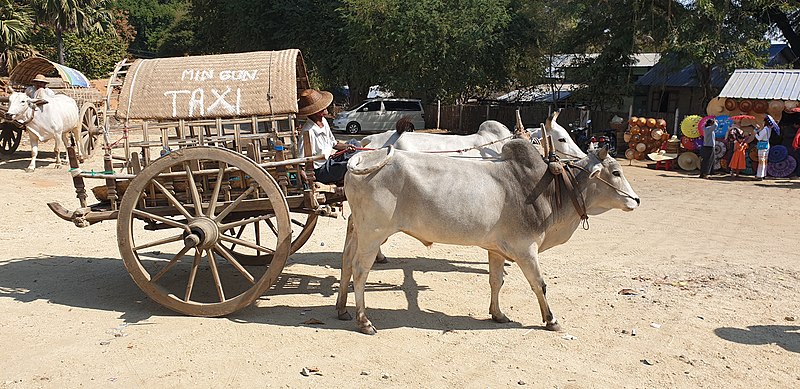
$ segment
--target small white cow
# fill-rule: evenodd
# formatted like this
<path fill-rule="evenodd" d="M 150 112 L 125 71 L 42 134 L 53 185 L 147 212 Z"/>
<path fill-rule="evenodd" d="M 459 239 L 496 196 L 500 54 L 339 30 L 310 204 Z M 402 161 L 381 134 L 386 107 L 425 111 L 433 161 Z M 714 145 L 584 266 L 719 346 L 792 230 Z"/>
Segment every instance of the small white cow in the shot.
<path fill-rule="evenodd" d="M 5 119 L 16 121 L 24 125 L 29 133 L 31 148 L 31 162 L 25 171 L 30 172 L 35 170 L 39 141 L 44 142 L 52 138 L 55 143 L 54 151 L 56 155 L 56 163 L 55 168 L 61 168 L 60 142 L 64 142 L 65 148 L 69 143 L 68 134 L 73 134 L 78 155 L 82 162 L 84 156 L 81 148 L 79 110 L 76 101 L 68 96 L 61 94 L 39 98 L 30 98 L 26 94 L 16 92 L 9 95 L 9 108 Z"/>
<path fill-rule="evenodd" d="M 538 254 L 569 239 L 580 224 L 583 216 L 568 199 L 567 186 L 554 184 L 556 176 L 550 172 L 539 151 L 529 141 L 513 140 L 505 144 L 499 161 L 461 160 L 429 154 L 384 149 L 356 154 L 348 163 L 348 172 L 345 177 L 345 190 L 351 209 L 343 255 L 339 293 L 336 306 L 340 320 L 351 318 L 346 308 L 349 281 L 352 276 L 355 294 L 357 327 L 364 333 L 373 334 L 376 330 L 365 314 L 364 292 L 367 276 L 382 242 L 397 232 L 404 232 L 429 246 L 434 242 L 482 247 L 488 251 L 491 300 L 489 311 L 495 321 L 507 323 L 508 319 L 500 309 L 498 298 L 503 279 L 503 262 L 517 262 L 534 291 L 547 329 L 558 330 L 559 326 L 546 301 L 546 286 L 539 269 Z M 584 201 L 585 212 L 592 216 L 613 209 L 632 210 L 638 207 L 640 200 L 625 178 L 617 161 L 607 156 L 606 149 L 599 149 L 574 163 L 575 189 Z M 563 198 L 561 208 L 557 207 L 556 197 Z"/>

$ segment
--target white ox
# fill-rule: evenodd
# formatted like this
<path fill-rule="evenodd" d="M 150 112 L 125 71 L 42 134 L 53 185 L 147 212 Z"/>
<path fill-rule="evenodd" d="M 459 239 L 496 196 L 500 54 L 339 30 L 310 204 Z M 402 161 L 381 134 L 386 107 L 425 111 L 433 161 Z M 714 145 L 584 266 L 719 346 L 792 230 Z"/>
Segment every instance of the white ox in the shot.
<path fill-rule="evenodd" d="M 26 94 L 16 92 L 9 95 L 9 108 L 6 114 L 6 119 L 16 121 L 24 125 L 29 133 L 31 148 L 31 161 L 26 171 L 31 172 L 35 170 L 38 151 L 38 145 L 40 141 L 44 142 L 52 138 L 55 142 L 56 168 L 61 168 L 60 142 L 64 142 L 65 148 L 69 144 L 68 135 L 72 133 L 76 145 L 79 158 L 83 160 L 83 153 L 81 149 L 80 134 L 79 112 L 77 104 L 74 99 L 62 94 L 40 98 L 30 98 Z"/>
<path fill-rule="evenodd" d="M 553 142 L 553 146 L 560 158 L 575 159 L 585 158 L 586 153 L 580 149 L 571 137 L 568 131 L 556 122 L 557 113 L 554 113 L 548 133 L 551 137 Z M 525 128 L 532 138 L 538 139 L 542 139 L 542 128 L 538 127 L 539 128 Z"/>
<path fill-rule="evenodd" d="M 523 140 L 513 140 L 505 144 L 500 161 L 461 160 L 429 154 L 384 149 L 357 154 L 349 162 L 345 182 L 345 191 L 353 214 L 349 219 L 342 266 L 339 293 L 336 306 L 340 319 L 347 320 L 351 318 L 346 308 L 349 280 L 353 277 L 358 329 L 367 334 L 375 334 L 375 328 L 365 314 L 364 292 L 368 273 L 382 242 L 397 232 L 403 232 L 416 238 L 428 246 L 435 242 L 450 244 L 480 246 L 488 251 L 491 300 L 489 312 L 496 322 L 509 321 L 500 309 L 498 298 L 503 279 L 503 265 L 506 260 L 517 263 L 537 296 L 543 320 L 547 329 L 558 330 L 559 326 L 548 305 L 546 298 L 546 286 L 539 269 L 538 254 L 569 239 L 582 221 L 563 184 L 561 193 L 555 193 L 554 175 L 548 172 L 548 165 L 533 145 Z M 576 189 L 583 197 L 588 215 L 595 215 L 614 209 L 632 210 L 639 206 L 639 199 L 623 175 L 620 166 L 603 148 L 575 162 Z M 561 209 L 555 206 L 555 195 L 562 196 Z"/>
<path fill-rule="evenodd" d="M 506 126 L 499 122 L 490 120 L 481 124 L 477 133 L 469 135 L 457 135 L 435 134 L 416 132 L 400 132 L 392 130 L 364 137 L 361 141 L 362 146 L 377 149 L 391 145 L 400 150 L 441 153 L 445 155 L 480 158 L 495 158 L 499 156 L 503 145 L 512 138 L 513 134 Z"/>

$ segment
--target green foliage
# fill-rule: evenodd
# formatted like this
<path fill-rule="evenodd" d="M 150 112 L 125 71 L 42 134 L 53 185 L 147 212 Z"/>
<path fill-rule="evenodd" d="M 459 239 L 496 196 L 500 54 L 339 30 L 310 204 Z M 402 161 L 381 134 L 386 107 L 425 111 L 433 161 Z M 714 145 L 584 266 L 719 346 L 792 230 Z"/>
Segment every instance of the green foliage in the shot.
<path fill-rule="evenodd" d="M 93 33 L 88 35 L 82 36 L 75 34 L 66 34 L 64 40 L 66 59 L 65 65 L 79 70 L 91 79 L 108 77 L 108 75 L 113 69 L 115 64 L 126 56 L 126 47 L 124 43 L 116 34 L 110 33 Z"/>
<path fill-rule="evenodd" d="M 10 0 L 0 0 L 0 75 L 7 75 L 9 71 L 23 58 L 31 55 L 32 48 L 26 43 L 33 27 L 33 21 L 30 8 L 24 4 L 19 4 Z"/>
<path fill-rule="evenodd" d="M 184 0 L 116 0 L 115 8 L 125 12 L 131 25 L 135 28 L 136 34 L 135 38 L 129 46 L 132 51 L 151 53 L 157 52 L 162 41 L 167 39 L 174 40 L 175 37 L 169 35 L 168 31 L 180 20 L 181 15 L 185 14 L 188 7 L 188 2 Z"/>

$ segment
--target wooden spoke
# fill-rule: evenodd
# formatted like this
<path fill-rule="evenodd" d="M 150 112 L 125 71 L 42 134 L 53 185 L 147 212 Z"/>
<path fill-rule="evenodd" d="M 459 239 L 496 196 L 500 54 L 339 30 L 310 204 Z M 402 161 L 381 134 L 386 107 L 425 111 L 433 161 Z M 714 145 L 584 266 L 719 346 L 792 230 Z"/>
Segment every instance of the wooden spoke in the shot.
<path fill-rule="evenodd" d="M 126 269 L 142 291 L 159 304 L 184 314 L 209 317 L 224 316 L 252 304 L 276 282 L 292 249 L 292 228 L 299 229 L 291 220 L 288 204 L 277 181 L 252 160 L 235 151 L 206 146 L 191 146 L 173 150 L 169 157 L 153 160 L 130 180 L 128 188 L 120 200 L 116 230 L 120 252 Z M 248 183 L 244 186 L 232 185 L 233 196 L 223 196 L 229 185 L 227 178 L 230 171 L 236 171 Z M 196 238 L 188 246 L 179 240 L 193 231 Z M 308 224 L 301 229 L 310 234 L 314 215 L 309 215 Z M 192 188 L 172 190 L 171 186 L 185 183 Z M 152 258 L 149 250 L 158 250 L 164 257 Z M 253 263 L 246 263 L 248 258 L 259 261 L 258 268 L 249 268 Z M 141 201 L 146 197 L 150 200 L 154 191 L 158 201 Z M 271 227 L 258 226 L 270 219 Z M 157 224 L 152 228 L 143 226 L 143 222 Z M 297 220 L 305 221 L 302 215 L 296 215 Z"/>
<path fill-rule="evenodd" d="M 236 227 L 243 226 L 250 223 L 256 223 L 262 220 L 267 220 L 272 216 L 266 215 L 268 216 L 260 216 L 252 218 L 245 219 L 238 221 L 224 224 L 220 225 L 220 231 L 226 231 Z"/>
<path fill-rule="evenodd" d="M 215 258 L 212 250 L 207 250 L 207 257 L 208 261 L 212 274 L 215 286 L 221 303 L 226 301 L 220 278 Z"/>
<path fill-rule="evenodd" d="M 192 198 L 195 208 L 195 216 L 202 216 L 202 203 L 198 189 L 195 181 L 194 176 L 189 163 L 185 161 L 183 165 L 185 170 L 187 178 L 187 186 L 189 187 Z"/>
<path fill-rule="evenodd" d="M 253 284 L 255 283 L 254 277 L 231 255 L 222 245 L 216 244 L 214 249 L 228 261 L 249 281 Z"/>
<path fill-rule="evenodd" d="M 266 224 L 268 225 L 275 236 L 279 235 L 278 234 L 278 232 L 275 226 L 272 222 L 271 220 L 266 220 Z"/>
<path fill-rule="evenodd" d="M 251 184 L 248 189 L 239 196 L 230 204 L 218 215 L 213 220 L 218 221 L 223 220 L 225 216 L 226 216 L 231 212 L 248 196 L 257 188 L 254 184 Z"/>
<path fill-rule="evenodd" d="M 239 239 L 221 234 L 220 239 L 228 242 L 237 244 L 246 247 L 259 251 L 271 254 L 274 250 L 258 245 Z"/>
<path fill-rule="evenodd" d="M 182 214 L 187 218 L 187 220 L 194 218 L 183 205 L 181 202 L 176 199 L 170 191 L 159 182 L 157 180 L 153 180 L 153 184 L 161 191 L 172 205 Z"/>
<path fill-rule="evenodd" d="M 151 278 L 150 282 L 153 283 L 157 282 L 160 278 L 164 276 L 191 248 L 190 246 L 186 246 L 174 256 L 166 266 L 159 271 L 156 275 Z"/>
<path fill-rule="evenodd" d="M 185 296 L 184 301 L 189 302 L 191 298 L 191 295 L 194 284 L 202 255 L 201 249 L 196 249 L 195 252 L 194 259 L 192 264 L 192 268 L 190 272 L 189 279 L 187 283 Z"/>
<path fill-rule="evenodd" d="M 142 218 L 152 219 L 174 227 L 183 229 L 189 231 L 188 225 L 175 221 L 171 219 L 140 210 L 136 209 L 132 209 L 132 214 L 136 215 Z"/>
<path fill-rule="evenodd" d="M 169 237 L 158 240 L 134 247 L 133 250 L 136 251 L 151 247 L 179 241 L 183 239 L 183 235 L 178 235 Z"/>
<path fill-rule="evenodd" d="M 222 186 L 222 182 L 227 165 L 220 161 L 219 166 L 219 169 L 212 195 L 210 199 L 210 203 L 207 213 L 207 217 L 214 218 L 215 209 L 217 204 L 217 199 Z"/>

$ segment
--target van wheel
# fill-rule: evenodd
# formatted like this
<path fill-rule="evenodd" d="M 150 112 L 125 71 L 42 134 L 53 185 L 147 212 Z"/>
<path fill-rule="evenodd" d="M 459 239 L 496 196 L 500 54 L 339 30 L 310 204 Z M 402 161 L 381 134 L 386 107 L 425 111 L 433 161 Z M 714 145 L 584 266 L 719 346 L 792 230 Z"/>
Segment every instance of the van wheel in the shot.
<path fill-rule="evenodd" d="M 356 134 L 360 132 L 361 131 L 361 127 L 359 123 L 355 122 L 351 122 L 347 124 L 346 128 L 346 132 L 352 134 Z"/>

